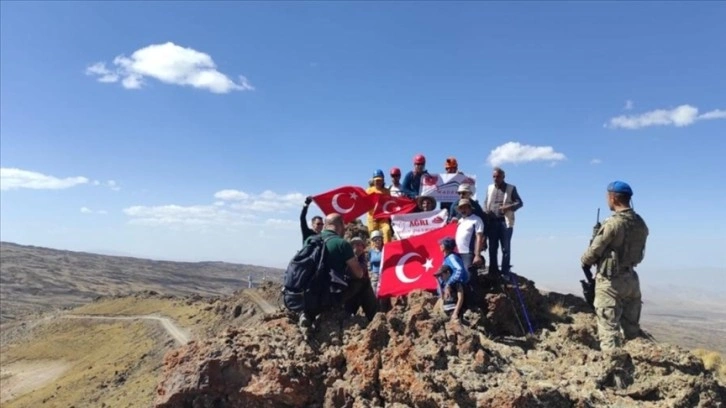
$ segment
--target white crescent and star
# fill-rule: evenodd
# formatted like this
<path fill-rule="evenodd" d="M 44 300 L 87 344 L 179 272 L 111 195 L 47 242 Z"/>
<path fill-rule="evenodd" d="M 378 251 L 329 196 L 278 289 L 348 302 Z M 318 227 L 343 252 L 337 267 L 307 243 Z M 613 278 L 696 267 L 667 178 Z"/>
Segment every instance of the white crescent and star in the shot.
<path fill-rule="evenodd" d="M 395 272 L 396 276 L 401 282 L 406 283 L 412 283 L 418 280 L 422 275 L 418 275 L 417 277 L 413 278 L 408 277 L 405 273 L 404 269 L 404 265 L 408 260 L 412 258 L 417 257 L 421 258 L 421 255 L 415 252 L 410 252 L 403 255 L 399 260 L 395 268 Z M 423 262 L 423 267 L 427 273 L 433 266 L 433 259 L 428 258 L 424 264 Z"/>
<path fill-rule="evenodd" d="M 389 201 L 387 201 L 383 206 L 382 208 L 384 213 L 390 214 L 391 212 L 392 211 L 388 209 L 389 204 L 393 204 L 397 203 L 393 200 Z M 394 211 L 398 211 L 400 210 L 400 206 L 396 206 L 394 209 Z"/>
<path fill-rule="evenodd" d="M 338 193 L 333 196 L 332 201 L 332 205 L 336 212 L 340 213 L 341 214 L 346 214 L 350 212 L 355 206 L 355 202 L 350 208 L 344 208 L 339 205 L 338 201 L 338 197 L 345 193 Z M 354 202 L 357 198 L 357 194 L 355 193 L 350 193 L 350 197 Z"/>

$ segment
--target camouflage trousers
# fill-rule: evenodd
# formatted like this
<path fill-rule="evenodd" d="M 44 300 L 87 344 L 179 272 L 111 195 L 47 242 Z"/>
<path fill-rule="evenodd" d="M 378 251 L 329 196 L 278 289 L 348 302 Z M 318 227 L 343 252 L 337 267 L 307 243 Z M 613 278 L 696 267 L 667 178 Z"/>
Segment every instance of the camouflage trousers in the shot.
<path fill-rule="evenodd" d="M 640 333 L 639 323 L 642 305 L 639 279 L 636 272 L 631 272 L 610 279 L 597 275 L 594 304 L 597 316 L 598 334 L 601 350 L 608 351 L 616 349 L 622 346 L 625 339 L 632 339 Z"/>

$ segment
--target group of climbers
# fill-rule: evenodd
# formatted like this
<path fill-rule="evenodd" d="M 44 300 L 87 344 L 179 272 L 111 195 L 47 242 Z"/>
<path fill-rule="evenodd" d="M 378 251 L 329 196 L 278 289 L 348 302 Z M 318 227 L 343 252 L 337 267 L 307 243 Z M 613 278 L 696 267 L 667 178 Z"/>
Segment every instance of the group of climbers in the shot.
<path fill-rule="evenodd" d="M 425 155 L 417 154 L 413 159 L 413 166 L 401 180 L 402 170 L 396 166 L 390 169 L 391 184 L 387 186 L 384 172 L 380 169 L 375 169 L 365 193 L 405 197 L 415 200 L 416 206 L 415 212 L 425 212 L 443 208 L 447 210 L 447 223 L 457 223 L 456 234 L 442 244 L 442 251 L 446 252 L 445 270 L 437 274 L 437 278 L 446 273 L 451 274 L 442 283 L 440 294 L 454 295 L 459 292 L 455 284 L 460 283 L 464 295 L 472 293 L 479 269 L 487 266 L 482 252 L 489 248 L 489 274 L 496 276 L 509 271 L 511 230 L 515 211 L 522 207 L 523 203 L 515 186 L 504 182 L 504 170 L 495 167 L 493 174 L 494 183 L 488 187 L 484 208 L 474 197 L 474 185 L 460 184 L 457 191 L 459 198 L 452 202 L 438 202 L 434 197 L 420 194 L 422 179 L 428 173 Z M 367 215 L 367 226 L 370 236 L 370 244 L 366 250 L 360 246 L 366 244 L 359 239 L 351 241 L 355 260 L 366 272 L 363 279 L 369 282 L 375 297 L 380 280 L 382 247 L 395 239 L 390 218 L 376 218 L 372 208 Z M 313 229 L 306 226 L 304 221 L 311 198 L 307 197 L 300 219 L 304 240 L 313 233 L 317 233 L 324 223 L 319 217 L 313 218 Z M 448 174 L 461 174 L 456 157 L 447 157 L 444 164 L 444 172 Z M 498 268 L 497 253 L 500 245 L 502 249 L 502 272 Z M 358 310 L 356 305 L 373 304 L 369 301 L 352 303 L 347 311 Z M 461 313 L 459 309 L 452 318 Z M 509 231 L 502 232 L 502 226 Z M 371 294 L 365 292 L 366 299 Z M 370 309 L 365 313 L 370 316 Z"/>

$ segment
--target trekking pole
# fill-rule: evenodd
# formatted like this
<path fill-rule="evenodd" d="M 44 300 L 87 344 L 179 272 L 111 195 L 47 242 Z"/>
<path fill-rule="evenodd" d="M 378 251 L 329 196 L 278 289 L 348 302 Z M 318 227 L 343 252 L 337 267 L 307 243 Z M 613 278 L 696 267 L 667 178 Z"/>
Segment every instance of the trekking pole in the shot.
<path fill-rule="evenodd" d="M 526 335 L 526 332 L 519 316 L 517 309 L 509 295 L 508 294 L 505 285 L 500 280 L 500 285 L 502 292 L 505 296 L 509 303 L 512 307 L 514 314 L 515 317 L 521 330 L 523 335 Z"/>
<path fill-rule="evenodd" d="M 530 334 L 535 334 L 531 324 L 521 292 L 518 284 L 517 277 L 510 269 L 509 273 L 510 277 L 510 281 L 511 281 L 515 289 L 515 291 L 519 299 L 528 327 Z"/>

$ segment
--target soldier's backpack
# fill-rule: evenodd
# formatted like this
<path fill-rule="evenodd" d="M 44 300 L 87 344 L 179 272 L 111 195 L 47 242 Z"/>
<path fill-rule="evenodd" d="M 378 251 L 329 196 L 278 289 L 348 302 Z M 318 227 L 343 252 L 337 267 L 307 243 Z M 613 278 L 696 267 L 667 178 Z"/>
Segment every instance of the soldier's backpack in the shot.
<path fill-rule="evenodd" d="M 330 290 L 330 275 L 326 266 L 326 243 L 331 237 L 324 239 L 319 234 L 311 237 L 303 247 L 293 257 L 290 261 L 285 272 L 282 291 L 284 305 L 289 311 L 297 313 L 306 312 L 316 314 L 326 307 Z"/>

